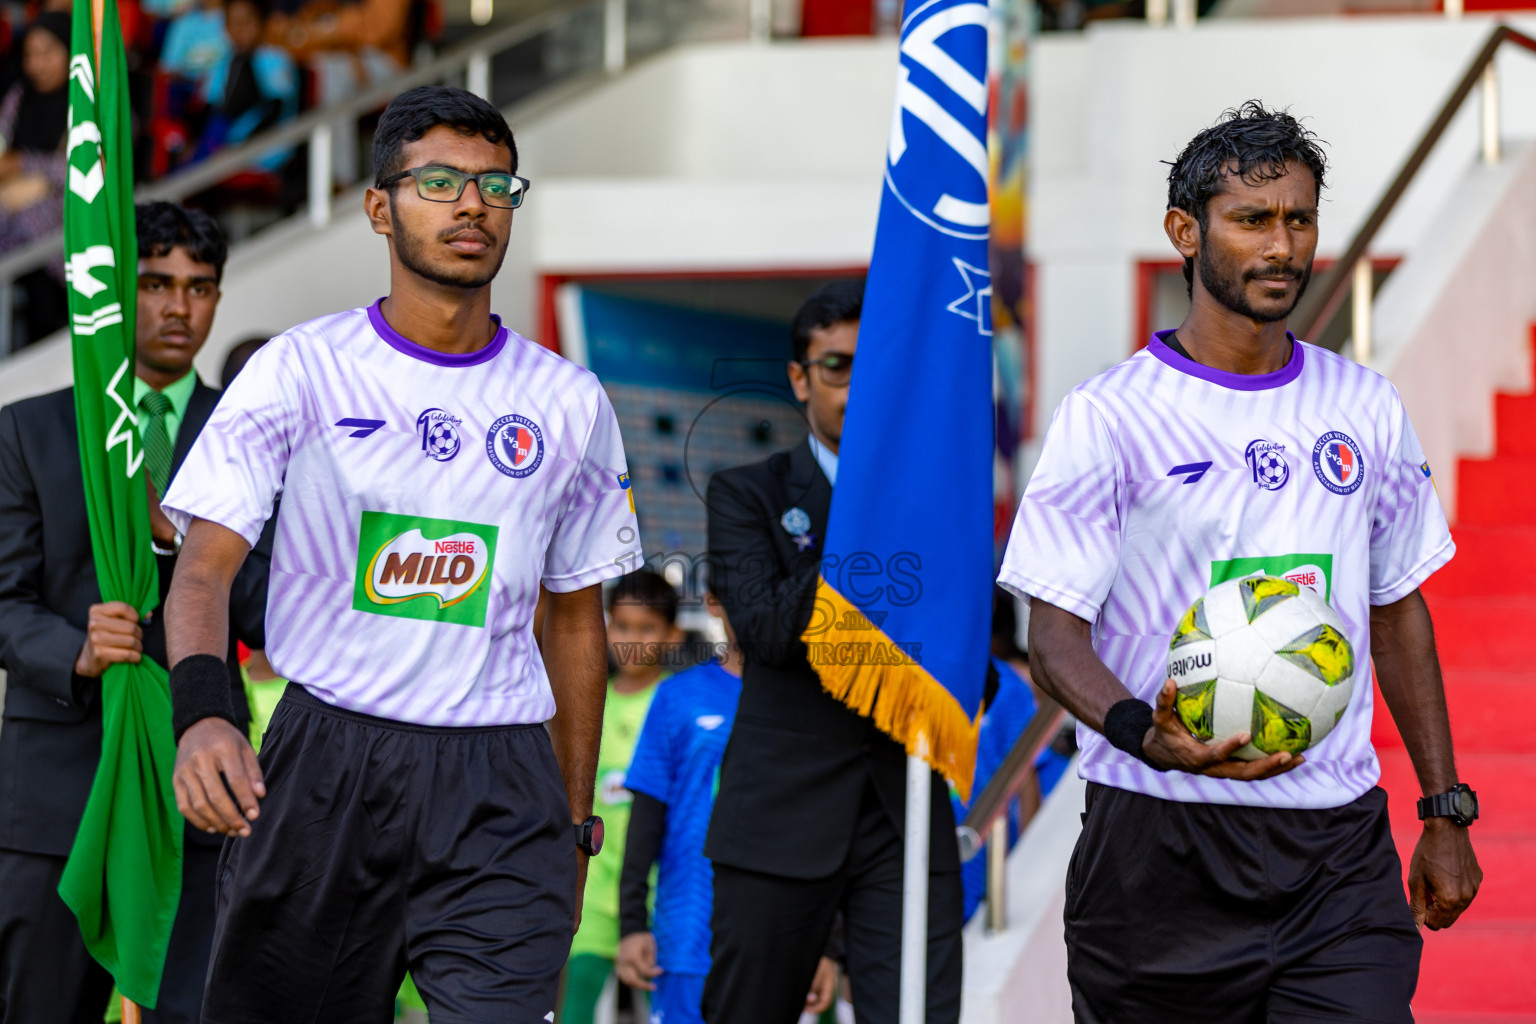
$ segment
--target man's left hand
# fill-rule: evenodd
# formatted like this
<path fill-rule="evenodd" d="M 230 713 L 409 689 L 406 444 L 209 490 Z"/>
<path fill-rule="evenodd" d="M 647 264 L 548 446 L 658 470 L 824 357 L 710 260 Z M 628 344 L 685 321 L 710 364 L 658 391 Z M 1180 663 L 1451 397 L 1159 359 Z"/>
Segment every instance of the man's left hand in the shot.
<path fill-rule="evenodd" d="M 1450 927 L 1473 900 L 1481 884 L 1483 874 L 1472 848 L 1468 829 L 1443 818 L 1429 818 L 1424 823 L 1424 829 L 1411 859 L 1408 880 L 1410 907 L 1416 925 L 1434 930 Z"/>
<path fill-rule="evenodd" d="M 815 1015 L 820 1015 L 832 1007 L 836 995 L 837 967 L 835 960 L 823 956 L 820 960 L 809 992 L 806 997 L 805 1012 Z"/>

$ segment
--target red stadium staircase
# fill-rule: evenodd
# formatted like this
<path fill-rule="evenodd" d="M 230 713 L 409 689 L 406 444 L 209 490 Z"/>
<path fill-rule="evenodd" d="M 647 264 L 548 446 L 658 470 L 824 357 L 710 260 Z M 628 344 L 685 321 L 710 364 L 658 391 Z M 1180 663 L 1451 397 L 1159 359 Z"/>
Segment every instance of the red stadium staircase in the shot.
<path fill-rule="evenodd" d="M 1461 778 L 1478 791 L 1483 814 L 1471 832 L 1485 878 L 1477 901 L 1451 930 L 1424 933 L 1425 946 L 1414 1012 L 1419 1024 L 1536 1024 L 1536 585 L 1536 395 L 1497 395 L 1496 400 L 1496 451 L 1493 459 L 1460 461 L 1456 557 L 1426 584 L 1424 592 L 1434 618 Z M 1373 735 L 1383 763 L 1383 785 L 1390 794 L 1394 832 L 1405 871 L 1419 833 L 1415 805 L 1419 791 L 1409 758 L 1379 694 Z"/>

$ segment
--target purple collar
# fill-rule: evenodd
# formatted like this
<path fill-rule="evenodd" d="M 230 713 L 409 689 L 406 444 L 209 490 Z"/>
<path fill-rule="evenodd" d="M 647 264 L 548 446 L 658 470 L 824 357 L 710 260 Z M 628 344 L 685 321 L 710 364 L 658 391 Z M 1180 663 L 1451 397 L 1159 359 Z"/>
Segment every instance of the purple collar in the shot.
<path fill-rule="evenodd" d="M 1259 375 L 1238 374 L 1209 367 L 1182 356 L 1164 343 L 1163 338 L 1174 333 L 1174 329 L 1155 332 L 1147 347 L 1148 351 L 1156 358 L 1175 370 L 1232 390 L 1245 391 L 1262 391 L 1280 387 L 1294 381 L 1301 373 L 1304 363 L 1304 346 L 1288 331 L 1287 335 L 1293 343 L 1291 358 L 1285 367 L 1271 373 Z"/>
<path fill-rule="evenodd" d="M 411 341 L 394 329 L 386 320 L 381 311 L 382 298 L 368 308 L 368 317 L 373 327 L 382 340 L 397 351 L 407 356 L 436 365 L 448 367 L 466 367 L 476 365 L 495 358 L 505 345 L 509 333 L 495 314 L 490 315 L 497 326 L 497 330 L 491 341 L 480 350 L 459 354 L 443 353 Z"/>

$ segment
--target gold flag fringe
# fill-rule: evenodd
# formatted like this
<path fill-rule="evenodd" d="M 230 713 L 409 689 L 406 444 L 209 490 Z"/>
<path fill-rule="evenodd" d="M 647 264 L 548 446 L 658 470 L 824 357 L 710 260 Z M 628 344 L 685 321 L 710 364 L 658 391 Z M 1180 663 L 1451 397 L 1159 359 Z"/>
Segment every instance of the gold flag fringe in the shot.
<path fill-rule="evenodd" d="M 954 786 L 963 800 L 969 800 L 973 781 L 981 712 L 972 721 L 951 693 L 824 579 L 818 579 L 816 611 L 801 639 L 808 645 L 810 661 L 827 692 L 864 717 L 872 718 L 876 727 L 904 745 L 908 753 L 922 757 Z"/>

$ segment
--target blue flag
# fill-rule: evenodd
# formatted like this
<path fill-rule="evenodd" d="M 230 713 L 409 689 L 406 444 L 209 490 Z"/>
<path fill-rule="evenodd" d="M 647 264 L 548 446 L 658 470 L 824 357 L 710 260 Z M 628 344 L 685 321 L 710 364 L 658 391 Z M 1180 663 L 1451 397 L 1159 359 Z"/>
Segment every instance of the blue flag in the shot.
<path fill-rule="evenodd" d="M 991 288 L 988 266 L 987 45 L 988 7 L 974 0 L 931 0 L 908 13 L 902 27 L 898 81 L 875 245 L 867 284 L 816 609 L 804 638 L 825 689 L 932 764 L 968 798 L 988 655 L 991 615 L 993 434 Z"/>

